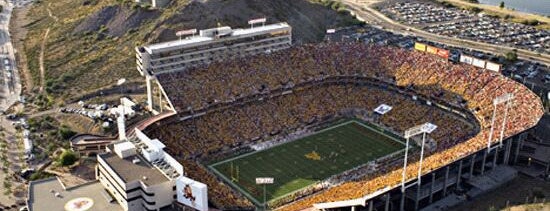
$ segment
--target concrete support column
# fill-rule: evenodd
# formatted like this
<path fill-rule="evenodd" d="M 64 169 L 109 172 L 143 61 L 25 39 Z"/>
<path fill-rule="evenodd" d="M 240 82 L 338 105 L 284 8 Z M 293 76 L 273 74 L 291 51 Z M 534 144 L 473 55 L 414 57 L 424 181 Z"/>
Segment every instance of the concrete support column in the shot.
<path fill-rule="evenodd" d="M 153 102 L 152 89 L 151 80 L 152 80 L 150 76 L 148 75 L 146 75 L 146 79 L 147 93 L 147 105 L 149 110 L 153 110 Z"/>
<path fill-rule="evenodd" d="M 460 184 L 462 172 L 463 164 L 463 160 L 460 160 L 459 165 L 457 177 L 456 186 L 458 189 L 460 186 Z"/>
<path fill-rule="evenodd" d="M 486 160 L 488 156 L 487 150 L 483 150 L 483 156 L 481 168 L 481 175 L 483 175 L 485 171 Z M 496 148 L 495 150 L 497 150 Z"/>
<path fill-rule="evenodd" d="M 449 176 L 450 167 L 449 165 L 446 167 L 444 181 L 443 192 L 443 196 L 445 197 L 447 193 L 448 175 Z"/>
<path fill-rule="evenodd" d="M 352 206 L 351 209 L 351 211 L 356 211 L 356 207 L 354 206 Z"/>
<path fill-rule="evenodd" d="M 418 210 L 419 204 L 420 199 L 421 201 L 421 184 L 419 181 L 417 184 L 417 191 L 416 195 L 415 200 L 414 210 Z"/>
<path fill-rule="evenodd" d="M 431 204 L 433 202 L 434 188 L 435 180 L 436 176 L 435 173 L 432 173 L 432 179 L 430 189 L 429 203 Z"/>
<path fill-rule="evenodd" d="M 470 160 L 470 167 L 469 174 L 469 178 L 472 178 L 473 176 L 474 165 L 475 163 L 476 154 L 473 154 Z"/>
<path fill-rule="evenodd" d="M 496 150 L 495 149 L 492 165 L 493 163 L 492 168 L 493 169 L 496 167 L 499 154 L 499 150 L 500 148 Z"/>
<path fill-rule="evenodd" d="M 385 209 L 383 210 L 387 211 L 391 210 L 389 209 L 390 207 L 390 194 L 388 193 L 386 193 L 386 198 Z"/>
<path fill-rule="evenodd" d="M 405 203 L 406 188 L 403 192 L 402 190 L 402 193 L 400 205 L 400 210 L 403 211 L 404 211 Z"/>
<path fill-rule="evenodd" d="M 522 143 L 521 144 L 522 140 L 522 139 L 518 137 L 517 138 L 517 145 L 515 150 L 515 154 L 514 157 L 513 164 L 517 164 L 518 159 L 519 155 L 519 153 Z"/>
<path fill-rule="evenodd" d="M 503 162 L 503 164 L 507 165 L 508 163 L 509 165 L 510 152 L 511 154 L 512 140 L 510 139 L 508 140 L 507 140 L 505 152 Z"/>
<path fill-rule="evenodd" d="M 162 93 L 161 89 L 162 91 L 160 84 L 158 84 L 159 96 L 159 109 L 161 114 L 163 111 L 162 97 Z"/>
<path fill-rule="evenodd" d="M 374 206 L 373 208 L 374 200 L 373 198 L 369 203 L 368 211 L 369 209 L 369 211 L 373 211 Z"/>

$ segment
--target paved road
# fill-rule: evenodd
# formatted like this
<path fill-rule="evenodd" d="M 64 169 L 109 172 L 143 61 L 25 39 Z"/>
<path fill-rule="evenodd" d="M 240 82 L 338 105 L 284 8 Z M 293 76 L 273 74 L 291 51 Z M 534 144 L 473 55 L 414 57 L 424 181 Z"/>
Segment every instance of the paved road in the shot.
<path fill-rule="evenodd" d="M 21 90 L 21 85 L 16 63 L 15 58 L 15 51 L 11 42 L 9 29 L 9 25 L 13 8 L 26 5 L 32 0 L 0 0 L 0 4 L 3 9 L 0 13 L 0 111 L 4 111 L 16 102 L 20 100 Z M 4 117 L 6 116 L 0 116 L 0 126 L 3 130 L 5 136 L 1 141 L 7 143 L 7 151 L 8 159 L 10 164 L 9 171 L 7 175 L 0 171 L 0 178 L 4 181 L 10 181 L 13 188 L 24 191 L 15 191 L 13 195 L 7 196 L 0 192 L 0 204 L 7 205 L 11 205 L 24 200 L 26 187 L 21 181 L 17 181 L 10 175 L 20 172 L 26 163 L 21 159 L 22 155 L 20 140 L 17 136 L 17 132 L 11 122 Z"/>
<path fill-rule="evenodd" d="M 399 34 L 412 35 L 436 42 L 446 44 L 450 46 L 460 47 L 500 55 L 513 50 L 514 48 L 467 40 L 451 37 L 443 36 L 426 32 L 397 22 L 387 17 L 383 14 L 369 7 L 367 4 L 359 2 L 356 0 L 343 0 L 343 3 L 349 6 L 351 11 L 359 18 L 372 25 L 382 27 L 386 30 Z M 521 49 L 517 49 L 518 58 L 542 63 L 550 66 L 550 54 L 541 54 L 534 52 Z"/>
<path fill-rule="evenodd" d="M 3 111 L 10 107 L 14 103 L 20 99 L 21 89 L 21 85 L 16 63 L 15 58 L 15 51 L 11 42 L 9 30 L 9 24 L 11 17 L 11 13 L 15 5 L 22 5 L 23 3 L 29 1 L 21 1 L 13 0 L 15 3 L 11 1 L 1 0 L 0 5 L 4 8 L 0 14 L 0 110 Z"/>
<path fill-rule="evenodd" d="M 10 206 L 17 203 L 25 200 L 26 192 L 26 185 L 21 181 L 17 179 L 12 176 L 14 174 L 19 174 L 24 167 L 25 169 L 25 161 L 22 159 L 23 155 L 21 140 L 18 136 L 21 136 L 21 133 L 16 131 L 15 127 L 11 123 L 13 121 L 7 120 L 4 116 L 0 116 L 0 126 L 3 130 L 5 137 L 0 141 L 7 143 L 7 150 L 5 151 L 9 164 L 8 169 L 8 173 L 6 174 L 2 171 L 0 171 L 0 175 L 1 181 L 8 181 L 12 186 L 12 194 L 8 195 L 4 195 L 4 190 L 0 194 L 0 204 L 3 204 L 5 206 Z M 2 185 L 0 189 L 3 189 L 3 183 Z"/>

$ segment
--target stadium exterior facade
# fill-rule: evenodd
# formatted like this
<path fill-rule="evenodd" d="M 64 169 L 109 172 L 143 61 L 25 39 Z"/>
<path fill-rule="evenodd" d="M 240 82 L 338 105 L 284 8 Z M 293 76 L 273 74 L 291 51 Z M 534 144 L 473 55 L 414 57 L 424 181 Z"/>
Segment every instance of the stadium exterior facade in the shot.
<path fill-rule="evenodd" d="M 148 108 L 154 113 L 158 113 L 154 106 L 153 87 L 152 83 L 155 81 L 155 74 L 183 71 L 188 68 L 201 64 L 205 64 L 230 58 L 243 57 L 264 53 L 268 53 L 288 48 L 292 45 L 292 27 L 286 23 L 277 23 L 242 29 L 233 29 L 227 26 L 202 30 L 201 29 L 196 37 L 193 32 L 197 30 L 192 30 L 186 34 L 191 36 L 177 40 L 144 46 L 136 47 L 136 56 L 137 70 L 146 78 L 147 90 L 147 97 Z M 158 107 L 161 113 L 165 106 L 171 110 L 175 110 L 167 98 L 161 86 L 158 84 L 159 92 L 159 100 Z M 163 94 L 167 101 L 163 104 L 162 100 Z"/>
<path fill-rule="evenodd" d="M 497 171 L 501 167 L 518 162 L 519 152 L 522 146 L 529 128 L 524 128 L 521 132 L 513 135 L 501 141 L 501 143 L 495 143 L 494 138 L 491 142 L 492 146 L 486 148 L 482 148 L 474 152 L 470 151 L 464 153 L 462 157 L 454 160 L 450 163 L 428 171 L 423 171 L 422 176 L 407 180 L 406 184 L 414 184 L 405 189 L 404 195 L 401 189 L 400 184 L 388 186 L 375 192 L 369 194 L 360 198 L 342 201 L 322 203 L 314 203 L 313 207 L 320 210 L 331 209 L 374 210 L 416 210 L 427 207 L 448 196 L 456 192 L 460 192 L 466 189 L 471 191 L 479 188 L 475 187 L 475 179 L 487 175 L 493 170 Z M 148 89 L 148 102 L 151 109 L 156 112 L 153 108 L 151 89 L 151 82 L 157 73 L 164 73 L 185 70 L 188 66 L 182 67 L 178 70 L 174 69 L 169 70 L 163 69 L 158 72 L 154 69 L 149 70 L 139 65 L 148 60 L 141 54 L 146 54 L 147 50 L 143 48 L 137 48 L 138 55 L 138 69 L 146 78 Z M 448 105 L 441 105 L 424 99 L 424 103 L 437 106 L 450 112 L 456 113 L 462 116 L 468 116 L 469 114 L 463 113 L 458 109 Z M 212 59 L 204 60 L 199 60 L 199 62 L 191 63 L 191 66 L 199 64 L 206 63 L 223 58 L 212 57 Z M 161 84 L 157 82 L 164 96 L 170 105 L 169 99 L 166 94 L 162 89 Z M 244 55 L 239 53 L 239 56 L 252 55 L 256 53 L 261 53 L 266 51 L 253 51 L 252 53 Z M 294 210 L 291 208 L 285 207 L 281 207 L 282 210 Z M 173 106 L 169 105 L 170 110 L 175 110 Z M 229 53 L 227 57 L 237 56 Z M 180 121 L 186 120 L 180 117 Z"/>

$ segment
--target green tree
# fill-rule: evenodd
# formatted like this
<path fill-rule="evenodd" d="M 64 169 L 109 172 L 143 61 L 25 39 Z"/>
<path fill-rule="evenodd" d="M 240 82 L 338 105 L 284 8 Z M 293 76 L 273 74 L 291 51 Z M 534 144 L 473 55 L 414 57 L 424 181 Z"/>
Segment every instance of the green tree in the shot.
<path fill-rule="evenodd" d="M 518 57 L 516 52 L 514 51 L 509 51 L 511 52 L 507 52 L 505 55 L 505 59 L 512 62 L 517 60 L 517 56 Z"/>
<path fill-rule="evenodd" d="M 72 136 L 76 135 L 76 132 L 72 131 L 71 129 L 66 126 L 61 126 L 63 127 L 59 128 L 59 133 L 63 139 L 67 140 L 71 138 Z"/>
<path fill-rule="evenodd" d="M 5 194 L 6 196 L 11 194 L 12 192 L 11 187 L 12 189 L 12 183 L 6 180 L 4 180 L 3 184 L 4 190 L 5 188 L 4 192 L 4 196 Z"/>
<path fill-rule="evenodd" d="M 466 8 L 469 12 L 470 11 L 477 14 L 478 13 L 482 12 L 484 10 L 478 7 L 468 7 Z"/>
<path fill-rule="evenodd" d="M 539 24 L 539 21 L 536 19 L 531 19 L 527 21 L 527 25 L 535 26 Z"/>
<path fill-rule="evenodd" d="M 505 6 L 505 4 L 502 0 L 499 5 L 499 6 L 502 10 Z"/>
<path fill-rule="evenodd" d="M 69 150 L 65 150 L 60 156 L 58 162 L 63 166 L 68 166 L 73 164 L 78 160 L 77 156 L 73 151 Z"/>

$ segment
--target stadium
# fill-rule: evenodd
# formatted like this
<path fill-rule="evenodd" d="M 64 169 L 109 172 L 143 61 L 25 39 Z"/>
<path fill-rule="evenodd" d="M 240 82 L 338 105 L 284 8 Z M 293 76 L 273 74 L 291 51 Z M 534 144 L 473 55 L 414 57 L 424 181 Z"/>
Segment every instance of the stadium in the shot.
<path fill-rule="evenodd" d="M 142 129 L 150 137 L 159 139 L 167 146 L 166 150 L 184 166 L 185 176 L 208 185 L 209 206 L 224 210 L 251 210 L 262 206 L 282 210 L 292 210 L 364 207 L 397 210 L 402 206 L 409 211 L 426 205 L 447 192 L 459 183 L 462 174 L 479 174 L 502 163 L 508 163 L 523 132 L 536 125 L 543 114 L 541 100 L 526 87 L 495 72 L 464 64 L 455 64 L 436 56 L 416 51 L 354 43 L 326 43 L 298 45 L 288 49 L 197 66 L 183 71 L 162 73 L 155 76 L 175 111 Z M 411 129 L 426 123 L 436 127 L 410 135 Z M 255 180 L 259 177 L 274 177 L 273 184 L 257 185 Z M 431 184 L 429 198 L 419 194 L 426 184 Z M 436 191 L 435 179 L 444 179 L 444 185 Z M 409 163 L 404 170 L 404 159 Z"/>

